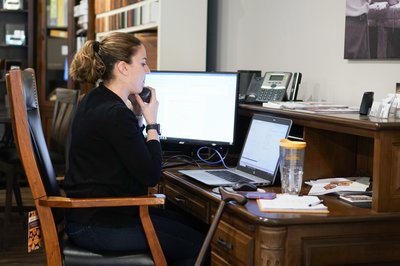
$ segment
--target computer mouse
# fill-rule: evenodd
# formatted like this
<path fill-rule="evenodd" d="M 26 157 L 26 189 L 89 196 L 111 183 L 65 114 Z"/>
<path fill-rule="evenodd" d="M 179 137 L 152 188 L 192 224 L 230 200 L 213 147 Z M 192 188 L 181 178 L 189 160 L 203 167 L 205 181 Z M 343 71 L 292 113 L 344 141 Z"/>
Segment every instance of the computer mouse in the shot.
<path fill-rule="evenodd" d="M 235 191 L 257 191 L 257 186 L 253 184 L 245 182 L 240 182 L 233 184 L 232 189 Z"/>

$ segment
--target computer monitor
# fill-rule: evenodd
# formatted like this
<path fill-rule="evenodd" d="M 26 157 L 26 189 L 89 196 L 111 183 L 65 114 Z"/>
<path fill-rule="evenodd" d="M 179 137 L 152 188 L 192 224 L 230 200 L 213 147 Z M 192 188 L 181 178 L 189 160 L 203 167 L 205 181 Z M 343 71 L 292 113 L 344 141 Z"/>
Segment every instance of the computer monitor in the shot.
<path fill-rule="evenodd" d="M 155 88 L 158 101 L 159 100 L 158 121 L 161 125 L 161 135 L 160 139 L 162 143 L 198 145 L 225 146 L 230 146 L 234 144 L 235 132 L 235 121 L 237 105 L 238 75 L 236 72 L 195 72 L 173 71 L 154 71 L 146 75 L 145 86 L 149 86 Z"/>

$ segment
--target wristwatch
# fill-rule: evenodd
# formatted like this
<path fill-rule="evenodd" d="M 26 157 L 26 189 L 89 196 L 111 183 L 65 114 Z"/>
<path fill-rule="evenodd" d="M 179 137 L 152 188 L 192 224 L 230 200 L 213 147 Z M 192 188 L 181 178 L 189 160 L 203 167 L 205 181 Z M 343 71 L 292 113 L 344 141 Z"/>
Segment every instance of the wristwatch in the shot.
<path fill-rule="evenodd" d="M 146 132 L 149 132 L 147 131 L 153 129 L 157 130 L 158 135 L 161 135 L 160 124 L 150 124 L 146 125 Z"/>

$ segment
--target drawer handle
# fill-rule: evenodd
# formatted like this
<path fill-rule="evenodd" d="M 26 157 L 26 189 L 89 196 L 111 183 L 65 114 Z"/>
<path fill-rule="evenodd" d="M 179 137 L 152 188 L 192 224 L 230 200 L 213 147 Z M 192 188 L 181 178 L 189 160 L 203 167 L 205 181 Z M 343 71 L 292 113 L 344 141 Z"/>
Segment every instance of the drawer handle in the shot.
<path fill-rule="evenodd" d="M 186 200 L 178 197 L 174 197 L 174 199 L 177 203 L 184 204 L 185 204 Z"/>
<path fill-rule="evenodd" d="M 217 241 L 218 245 L 219 245 L 226 249 L 231 250 L 232 250 L 232 244 L 223 240 L 224 239 L 219 238 Z"/>

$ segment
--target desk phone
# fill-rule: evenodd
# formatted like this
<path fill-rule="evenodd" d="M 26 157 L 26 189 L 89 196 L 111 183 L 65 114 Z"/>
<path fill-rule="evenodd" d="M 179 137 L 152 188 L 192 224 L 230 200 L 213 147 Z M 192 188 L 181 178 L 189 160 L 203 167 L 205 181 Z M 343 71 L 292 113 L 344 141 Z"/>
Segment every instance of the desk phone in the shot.
<path fill-rule="evenodd" d="M 246 102 L 261 102 L 278 101 L 282 101 L 287 99 L 287 89 L 291 79 L 292 73 L 290 72 L 266 72 L 264 77 L 253 77 L 249 85 L 247 93 Z"/>
<path fill-rule="evenodd" d="M 277 101 L 282 101 L 286 97 L 286 93 L 292 74 L 291 72 L 266 72 L 264 79 L 257 97 L 256 101 L 260 102 Z"/>

